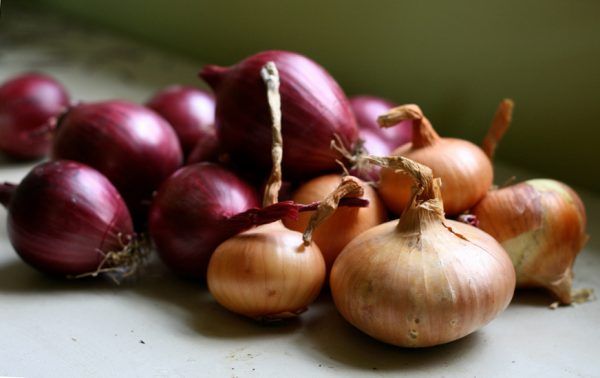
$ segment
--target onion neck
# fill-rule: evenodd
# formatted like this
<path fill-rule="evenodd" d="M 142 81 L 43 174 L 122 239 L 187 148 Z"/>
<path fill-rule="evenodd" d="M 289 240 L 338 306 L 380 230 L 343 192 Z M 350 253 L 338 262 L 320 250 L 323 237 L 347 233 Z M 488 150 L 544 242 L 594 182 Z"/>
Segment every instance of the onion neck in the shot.
<path fill-rule="evenodd" d="M 0 204 L 1 204 L 6 208 L 8 208 L 9 203 L 12 198 L 15 191 L 16 191 L 17 185 L 10 183 L 2 183 L 4 184 L 0 184 Z"/>
<path fill-rule="evenodd" d="M 229 68 L 215 65 L 205 65 L 202 69 L 199 75 L 206 83 L 208 83 L 211 88 L 216 91 L 225 76 L 225 75 Z"/>
<path fill-rule="evenodd" d="M 421 120 L 417 120 L 413 122 L 413 126 L 412 131 L 413 131 L 412 144 L 413 148 L 421 148 L 433 145 L 439 140 L 441 139 L 440 137 L 434 129 L 429 120 L 425 116 Z"/>

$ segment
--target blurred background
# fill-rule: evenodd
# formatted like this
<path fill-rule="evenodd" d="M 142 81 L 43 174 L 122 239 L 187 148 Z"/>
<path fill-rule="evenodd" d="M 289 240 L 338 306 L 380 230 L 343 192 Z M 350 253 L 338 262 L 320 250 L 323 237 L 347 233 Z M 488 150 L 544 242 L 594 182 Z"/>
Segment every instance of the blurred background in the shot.
<path fill-rule="evenodd" d="M 386 97 L 399 103 L 418 103 L 441 135 L 463 137 L 479 144 L 487 129 L 498 102 L 505 97 L 513 98 L 516 104 L 512 127 L 499 148 L 496 159 L 600 192 L 600 175 L 595 174 L 600 134 L 597 122 L 600 118 L 600 2 L 591 0 L 567 1 L 506 0 L 501 2 L 447 1 L 399 1 L 385 0 L 374 2 L 346 1 L 254 1 L 128 0 L 31 0 L 26 3 L 6 0 L 2 4 L 2 22 L 9 21 L 11 12 L 24 6 L 36 12 L 53 15 L 53 22 L 68 27 L 104 29 L 165 51 L 200 67 L 204 63 L 230 65 L 251 54 L 266 49 L 284 49 L 298 51 L 317 61 L 332 73 L 349 95 L 365 93 Z M 179 65 L 168 63 L 155 68 L 167 83 Z M 48 45 L 59 43 L 62 37 L 59 27 L 42 42 Z M 186 72 L 186 80 L 201 85 L 194 72 Z M 0 24 L 0 34 L 8 29 Z M 155 69 L 140 65 L 140 70 Z"/>

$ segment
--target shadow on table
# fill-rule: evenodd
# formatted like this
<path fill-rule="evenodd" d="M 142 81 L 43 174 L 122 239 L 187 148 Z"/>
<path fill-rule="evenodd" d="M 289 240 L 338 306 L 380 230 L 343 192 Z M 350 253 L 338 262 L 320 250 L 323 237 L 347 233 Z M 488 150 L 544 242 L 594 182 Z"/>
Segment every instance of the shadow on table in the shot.
<path fill-rule="evenodd" d="M 480 331 L 448 344 L 434 347 L 413 349 L 398 347 L 380 342 L 363 333 L 348 323 L 337 311 L 328 295 L 323 295 L 318 304 L 319 315 L 312 318 L 306 322 L 302 337 L 299 341 L 308 344 L 302 350 L 320 359 L 325 357 L 339 363 L 363 370 L 377 371 L 394 370 L 401 370 L 405 371 L 448 366 L 455 360 L 461 358 L 471 358 L 485 343 L 485 331 Z"/>
<path fill-rule="evenodd" d="M 165 271 L 162 277 L 136 286 L 131 289 L 136 293 L 154 301 L 159 301 L 167 307 L 174 306 L 183 311 L 172 312 L 176 314 L 181 314 L 181 322 L 188 325 L 190 329 L 206 337 L 215 338 L 242 338 L 265 337 L 276 334 L 286 334 L 294 331 L 300 327 L 301 323 L 299 319 L 291 319 L 287 321 L 271 323 L 260 323 L 233 313 L 220 306 L 211 296 L 204 282 L 181 279 L 170 273 Z"/>

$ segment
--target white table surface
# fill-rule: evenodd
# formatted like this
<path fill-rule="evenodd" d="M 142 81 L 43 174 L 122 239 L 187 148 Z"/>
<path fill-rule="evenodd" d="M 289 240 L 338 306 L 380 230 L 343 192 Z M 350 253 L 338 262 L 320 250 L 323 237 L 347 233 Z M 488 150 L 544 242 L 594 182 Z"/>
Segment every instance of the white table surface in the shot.
<path fill-rule="evenodd" d="M 509 308 L 495 320 L 478 332 L 448 345 L 420 350 L 401 349 L 380 343 L 357 331 L 339 316 L 327 295 L 323 295 L 298 319 L 278 326 L 263 326 L 230 313 L 217 305 L 203 285 L 179 280 L 155 262 L 137 282 L 116 286 L 109 281 L 60 281 L 43 276 L 22 262 L 10 246 L 6 233 L 6 211 L 0 208 L 0 375 L 36 377 L 295 377 L 318 376 L 503 377 L 600 377 L 600 301 L 549 310 L 552 299 L 540 292 L 518 292 Z M 156 89 L 173 82 L 200 84 L 195 75 L 201 64 L 163 53 L 49 16 L 42 16 L 29 12 L 6 12 L 0 26 L 0 81 L 23 70 L 34 69 L 50 73 L 64 82 L 76 99 L 89 100 L 120 98 L 143 101 Z M 600 220 L 600 195 L 580 191 L 588 210 L 591 240 L 576 262 L 574 286 L 600 289 L 600 242 L 597 237 Z M 18 182 L 33 164 L 14 163 L 0 157 L 0 181 Z M 498 182 L 513 174 L 525 179 L 533 175 L 500 165 L 497 172 Z"/>

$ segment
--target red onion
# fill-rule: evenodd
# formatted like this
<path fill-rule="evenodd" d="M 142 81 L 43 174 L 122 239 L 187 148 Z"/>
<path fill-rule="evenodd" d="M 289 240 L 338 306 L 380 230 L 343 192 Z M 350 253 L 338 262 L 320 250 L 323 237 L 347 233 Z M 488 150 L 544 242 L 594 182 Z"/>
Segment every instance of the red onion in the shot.
<path fill-rule="evenodd" d="M 357 138 L 357 130 L 356 123 L 346 96 L 334 79 L 320 66 L 311 60 L 299 54 L 283 51 L 265 51 L 247 58 L 234 66 L 227 68 L 210 65 L 204 67 L 200 75 L 215 91 L 217 100 L 216 121 L 220 140 L 225 150 L 230 153 L 234 160 L 241 161 L 260 170 L 266 176 L 271 166 L 270 150 L 272 135 L 269 109 L 264 94 L 265 86 L 259 73 L 260 69 L 269 61 L 273 61 L 278 68 L 281 78 L 280 90 L 283 116 L 282 131 L 285 148 L 283 159 L 283 171 L 290 177 L 311 177 L 325 171 L 335 170 L 339 168 L 335 160 L 340 158 L 339 154 L 330 148 L 330 143 L 337 134 L 347 149 L 351 150 Z"/>
<path fill-rule="evenodd" d="M 31 73 L 15 77 L 4 83 L 0 88 L 0 150 L 14 157 L 24 159 L 33 159 L 41 157 L 47 154 L 51 141 L 48 134 L 49 128 L 48 122 L 52 117 L 56 116 L 68 106 L 69 98 L 67 93 L 63 86 L 54 79 L 48 76 L 35 73 Z"/>
<path fill-rule="evenodd" d="M 218 138 L 216 133 L 211 136 L 207 135 L 199 140 L 189 154 L 187 159 L 186 164 L 192 164 L 200 162 L 211 161 L 216 160 L 219 152 L 219 143 Z"/>
<path fill-rule="evenodd" d="M 175 85 L 165 88 L 157 93 L 148 101 L 147 106 L 154 110 L 166 119 L 174 129 L 178 137 L 185 155 L 189 155 L 199 142 L 203 145 L 202 154 L 209 154 L 208 158 L 214 157 L 217 151 L 216 147 L 218 146 L 214 119 L 215 111 L 215 101 L 214 97 L 211 93 L 192 87 Z M 207 151 L 206 146 L 208 145 L 212 146 L 212 151 Z"/>
<path fill-rule="evenodd" d="M 389 108 L 390 109 L 398 105 L 388 100 L 372 96 L 364 95 L 361 95 L 350 98 L 350 104 L 355 115 L 359 130 L 369 130 L 379 136 L 388 144 L 390 151 L 412 140 L 412 123 L 408 122 L 391 128 L 381 128 L 377 122 L 377 117 L 388 112 Z M 388 153 L 377 156 L 386 156 L 390 153 Z M 369 151 L 372 155 L 377 153 Z"/>
<path fill-rule="evenodd" d="M 13 246 L 23 260 L 42 272 L 57 275 L 78 275 L 96 271 L 102 267 L 113 267 L 134 262 L 132 252 L 134 244 L 132 240 L 133 232 L 132 220 L 124 201 L 109 180 L 92 168 L 76 162 L 61 160 L 41 164 L 32 169 L 19 185 L 0 184 L 0 201 L 8 208 L 8 235 Z"/>
<path fill-rule="evenodd" d="M 60 119 L 53 147 L 53 159 L 70 159 L 90 165 L 105 175 L 117 188 L 136 217 L 144 213 L 154 190 L 172 173 L 182 164 L 182 152 L 176 134 L 167 122 L 153 111 L 143 106 L 126 101 L 114 100 L 102 102 L 82 104 L 73 107 Z"/>

